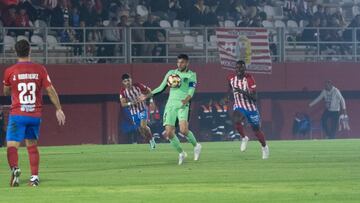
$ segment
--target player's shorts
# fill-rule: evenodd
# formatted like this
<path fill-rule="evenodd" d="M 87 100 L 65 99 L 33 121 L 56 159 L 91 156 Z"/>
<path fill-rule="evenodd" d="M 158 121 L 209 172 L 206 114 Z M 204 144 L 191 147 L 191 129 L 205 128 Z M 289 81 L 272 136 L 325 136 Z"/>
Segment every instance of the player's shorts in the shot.
<path fill-rule="evenodd" d="M 248 123 L 254 128 L 259 128 L 261 123 L 261 120 L 259 112 L 257 110 L 255 111 L 249 111 L 242 108 L 235 108 L 234 111 L 239 111 L 242 115 L 246 117 Z"/>
<path fill-rule="evenodd" d="M 163 118 L 163 125 L 165 126 L 167 125 L 171 126 L 175 126 L 177 120 L 180 121 L 188 121 L 189 115 L 189 104 L 186 105 L 181 107 L 173 106 L 166 106 L 164 111 Z"/>
<path fill-rule="evenodd" d="M 39 132 L 41 120 L 41 118 L 37 117 L 24 116 L 16 115 L 11 115 L 10 114 L 7 128 L 6 137 L 7 141 L 12 141 L 21 142 L 25 139 L 28 139 L 37 140 L 39 136 Z"/>
<path fill-rule="evenodd" d="M 137 125 L 135 126 L 140 127 L 141 121 L 144 120 L 148 120 L 148 112 L 146 109 L 142 111 L 137 113 L 138 114 L 135 114 L 131 115 L 132 119 L 134 123 L 134 125 Z"/>

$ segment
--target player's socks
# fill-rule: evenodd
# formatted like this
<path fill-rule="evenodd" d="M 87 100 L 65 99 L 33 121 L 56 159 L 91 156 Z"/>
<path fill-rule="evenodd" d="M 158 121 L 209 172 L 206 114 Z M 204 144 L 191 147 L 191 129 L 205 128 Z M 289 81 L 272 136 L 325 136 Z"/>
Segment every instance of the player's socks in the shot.
<path fill-rule="evenodd" d="M 36 145 L 31 146 L 27 147 L 29 157 L 31 172 L 32 176 L 36 176 L 38 175 L 39 163 L 40 157 L 38 149 Z"/>
<path fill-rule="evenodd" d="M 193 132 L 189 130 L 188 135 L 186 137 L 187 141 L 191 143 L 193 146 L 194 147 L 197 145 L 197 141 L 193 133 L 191 133 Z"/>
<path fill-rule="evenodd" d="M 177 136 L 174 135 L 173 138 L 169 139 L 172 146 L 176 149 L 178 153 L 182 153 L 183 151 L 182 147 L 181 149 L 180 141 Z"/>
<path fill-rule="evenodd" d="M 260 130 L 256 132 L 255 131 L 255 135 L 258 139 L 262 146 L 263 147 L 267 146 L 266 145 L 265 137 L 263 132 Z"/>
<path fill-rule="evenodd" d="M 15 147 L 8 147 L 7 150 L 7 156 L 8 162 L 10 169 L 12 169 L 13 171 L 13 169 L 18 167 L 18 149 Z"/>
<path fill-rule="evenodd" d="M 244 128 L 241 122 L 239 122 L 235 124 L 235 127 L 238 132 L 243 139 L 245 137 Z"/>

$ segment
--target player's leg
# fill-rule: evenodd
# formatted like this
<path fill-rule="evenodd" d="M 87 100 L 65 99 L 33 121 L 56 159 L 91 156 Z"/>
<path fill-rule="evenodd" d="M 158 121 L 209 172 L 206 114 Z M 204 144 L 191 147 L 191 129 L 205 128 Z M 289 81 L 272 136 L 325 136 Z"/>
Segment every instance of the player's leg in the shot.
<path fill-rule="evenodd" d="M 267 144 L 266 143 L 265 136 L 262 130 L 261 129 L 261 119 L 258 111 L 249 111 L 246 116 L 248 120 L 249 124 L 250 123 L 255 135 L 259 141 L 262 147 L 262 158 L 265 159 L 269 158 L 270 153 L 269 152 L 269 148 Z"/>
<path fill-rule="evenodd" d="M 321 120 L 321 124 L 326 136 L 326 138 L 330 138 L 330 132 L 329 121 L 328 123 L 329 119 L 329 111 L 327 110 L 325 110 L 322 115 Z"/>
<path fill-rule="evenodd" d="M 32 186 L 38 186 L 39 184 L 39 178 L 38 173 L 39 169 L 40 157 L 39 150 L 38 152 L 37 140 L 31 139 L 25 139 L 25 141 L 27 148 L 29 159 L 31 171 L 31 176 L 29 181 L 29 185 Z"/>
<path fill-rule="evenodd" d="M 19 186 L 19 179 L 21 172 L 21 171 L 18 165 L 18 149 L 22 140 L 24 139 L 25 131 L 25 125 L 23 125 L 22 121 L 20 116 L 14 116 L 10 115 L 9 118 L 7 129 L 6 139 L 7 141 L 7 158 L 8 162 L 11 172 L 10 186 L 15 187 Z"/>
<path fill-rule="evenodd" d="M 180 129 L 180 133 L 186 137 L 187 141 L 193 145 L 194 149 L 194 160 L 198 160 L 200 155 L 202 146 L 197 141 L 192 131 L 189 130 L 189 121 L 188 123 L 189 115 L 189 106 L 185 106 L 185 107 L 180 108 L 178 112 L 179 125 Z"/>
<path fill-rule="evenodd" d="M 245 135 L 244 127 L 243 123 L 244 119 L 244 114 L 243 116 L 244 111 L 243 109 L 237 108 L 236 110 L 235 108 L 233 115 L 233 119 L 235 126 L 236 130 L 237 130 L 241 137 L 241 142 L 240 149 L 242 152 L 246 151 L 248 142 L 249 140 L 248 136 Z"/>
<path fill-rule="evenodd" d="M 156 145 L 155 141 L 150 128 L 148 126 L 147 121 L 146 119 L 142 119 L 140 123 L 139 132 L 140 130 L 141 135 L 145 138 L 145 142 L 148 142 L 150 144 L 150 148 L 153 149 L 155 149 Z"/>
<path fill-rule="evenodd" d="M 163 117 L 163 124 L 165 127 L 165 135 L 164 133 L 165 138 L 169 140 L 171 144 L 176 150 L 179 154 L 179 160 L 178 164 L 181 165 L 186 157 L 187 156 L 186 152 L 184 152 L 181 146 L 180 141 L 176 135 L 175 132 L 175 125 L 177 118 L 177 109 L 175 108 L 169 107 L 165 107 L 165 109 Z"/>
<path fill-rule="evenodd" d="M 39 118 L 31 118 L 31 124 L 26 127 L 25 139 L 25 143 L 27 148 L 29 159 L 31 172 L 31 176 L 29 181 L 29 185 L 32 186 L 38 186 L 39 184 L 39 170 L 40 156 L 38 148 L 38 141 L 39 131 L 41 119 Z"/>
<path fill-rule="evenodd" d="M 336 137 L 336 132 L 338 131 L 339 127 L 339 117 L 340 115 L 338 111 L 331 111 L 330 114 L 331 115 L 330 118 L 330 137 L 328 138 L 333 139 L 337 138 Z"/>

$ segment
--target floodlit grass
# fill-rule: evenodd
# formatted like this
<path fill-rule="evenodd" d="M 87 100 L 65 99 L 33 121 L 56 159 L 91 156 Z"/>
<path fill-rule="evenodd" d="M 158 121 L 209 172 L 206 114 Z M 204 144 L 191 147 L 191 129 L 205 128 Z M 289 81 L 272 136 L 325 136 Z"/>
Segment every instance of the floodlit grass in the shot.
<path fill-rule="evenodd" d="M 9 188 L 10 173 L 7 164 L 5 148 L 0 150 L 0 202 L 36 203 L 41 202 L 55 203 L 60 202 L 68 203 L 73 202 L 123 202 L 130 203 L 137 202 L 172 203 L 183 202 L 190 203 L 195 202 L 217 203 L 228 202 L 245 203 L 250 202 L 263 203 L 274 202 L 299 203 L 320 202 L 327 203 L 360 202 L 360 140 L 323 140 L 321 141 L 273 141 L 269 143 L 271 156 L 269 160 L 261 160 L 260 145 L 256 142 L 249 142 L 248 152 L 240 153 L 239 142 L 229 142 L 203 143 L 203 151 L 199 162 L 193 162 L 192 146 L 183 142 L 184 149 L 188 152 L 189 157 L 181 167 L 177 165 L 178 154 L 167 144 L 158 144 L 156 151 L 150 151 L 148 145 L 98 145 L 51 147 L 41 147 L 40 187 L 34 188 L 27 186 L 27 182 L 30 175 L 27 153 L 24 147 L 20 151 L 20 168 L 22 169 L 21 184 L 19 188 Z"/>

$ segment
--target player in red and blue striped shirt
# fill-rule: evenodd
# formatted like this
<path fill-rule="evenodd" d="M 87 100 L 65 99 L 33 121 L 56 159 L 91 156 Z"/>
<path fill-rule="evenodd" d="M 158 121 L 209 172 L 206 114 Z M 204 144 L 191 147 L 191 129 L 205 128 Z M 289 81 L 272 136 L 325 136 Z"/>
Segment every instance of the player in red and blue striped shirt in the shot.
<path fill-rule="evenodd" d="M 266 160 L 269 156 L 269 149 L 266 143 L 264 134 L 261 129 L 261 120 L 260 115 L 256 106 L 256 84 L 254 78 L 250 74 L 246 73 L 246 65 L 244 61 L 241 60 L 236 62 L 236 73 L 229 75 L 228 80 L 230 87 L 234 97 L 234 107 L 233 107 L 235 114 L 239 114 L 245 117 L 252 128 L 255 134 L 262 146 L 262 158 Z M 246 151 L 247 143 L 249 139 L 244 133 L 242 122 L 240 120 L 235 124 L 236 128 L 242 137 L 241 151 Z"/>

